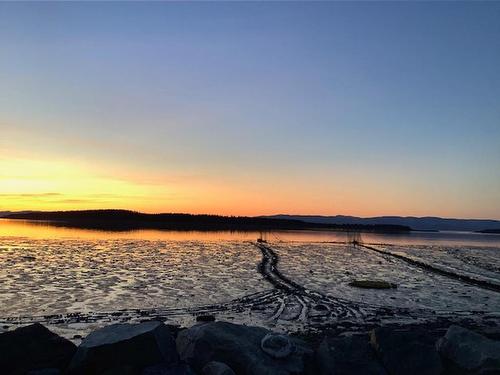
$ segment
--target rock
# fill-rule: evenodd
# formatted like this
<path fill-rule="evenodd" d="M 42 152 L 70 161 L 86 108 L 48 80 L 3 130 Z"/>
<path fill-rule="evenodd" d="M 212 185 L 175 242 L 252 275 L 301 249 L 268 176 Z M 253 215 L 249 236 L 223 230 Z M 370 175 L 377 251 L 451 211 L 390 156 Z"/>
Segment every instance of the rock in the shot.
<path fill-rule="evenodd" d="M 141 375 L 196 375 L 194 371 L 190 367 L 190 366 L 184 363 L 178 363 L 174 364 L 161 364 L 147 367 L 142 371 Z"/>
<path fill-rule="evenodd" d="M 387 281 L 371 280 L 355 280 L 351 282 L 350 281 L 349 285 L 354 287 L 370 289 L 386 289 L 397 288 L 397 285 L 393 283 L 385 282 Z"/>
<path fill-rule="evenodd" d="M 0 334 L 0 372 L 3 374 L 23 374 L 33 370 L 47 371 L 47 369 L 64 370 L 67 366 L 76 350 L 76 346 L 70 341 L 57 335 L 49 330 L 41 324 L 37 323 Z"/>
<path fill-rule="evenodd" d="M 202 374 L 205 375 L 235 375 L 234 371 L 227 365 L 224 363 L 215 361 L 211 361 L 203 367 Z"/>
<path fill-rule="evenodd" d="M 131 366 L 126 365 L 110 368 L 99 373 L 101 375 L 137 375 L 137 371 Z"/>
<path fill-rule="evenodd" d="M 196 321 L 199 322 L 212 322 L 216 320 L 214 315 L 199 315 L 196 317 Z"/>
<path fill-rule="evenodd" d="M 72 360 L 69 369 L 72 374 L 95 374 L 110 373 L 119 368 L 129 368 L 136 372 L 148 366 L 160 363 L 172 364 L 178 361 L 178 356 L 175 347 L 175 342 L 168 329 L 162 322 L 150 321 L 138 324 L 114 324 L 100 329 L 89 334 L 82 342 Z"/>
<path fill-rule="evenodd" d="M 27 375 L 60 375 L 62 374 L 61 370 L 54 368 L 45 368 L 47 369 L 33 370 L 27 372 Z"/>
<path fill-rule="evenodd" d="M 370 335 L 371 343 L 386 370 L 392 375 L 397 375 L 401 374 L 410 375 L 440 375 L 443 369 L 440 358 L 435 347 L 435 340 L 425 329 L 415 327 L 411 329 L 400 329 L 378 328 L 371 331 Z"/>
<path fill-rule="evenodd" d="M 353 374 L 376 375 L 386 375 L 386 372 L 376 357 L 374 352 L 370 344 L 368 336 L 364 335 L 356 335 L 352 336 L 330 337 L 325 337 L 316 351 L 316 362 L 320 375 L 348 375 Z"/>
<path fill-rule="evenodd" d="M 288 337 L 284 335 L 274 334 L 267 334 L 261 341 L 261 348 L 264 352 L 268 354 L 274 358 L 284 358 L 290 355 L 293 351 L 293 345 L 291 341 Z"/>
<path fill-rule="evenodd" d="M 445 361 L 451 366 L 451 370 L 457 373 L 492 373 L 500 373 L 500 341 L 491 340 L 480 334 L 456 325 L 451 325 L 444 336 L 436 344 L 437 350 Z"/>
<path fill-rule="evenodd" d="M 290 338 L 293 344 L 294 352 L 287 357 L 282 359 L 274 358 L 261 350 L 261 342 L 264 337 L 272 332 L 260 327 L 253 327 L 225 322 L 214 322 L 196 325 L 186 330 L 179 332 L 177 339 L 177 348 L 181 359 L 190 364 L 199 373 L 211 360 L 226 363 L 237 375 L 296 374 L 303 373 L 312 355 L 312 350 L 308 348 L 304 342 L 298 339 Z"/>

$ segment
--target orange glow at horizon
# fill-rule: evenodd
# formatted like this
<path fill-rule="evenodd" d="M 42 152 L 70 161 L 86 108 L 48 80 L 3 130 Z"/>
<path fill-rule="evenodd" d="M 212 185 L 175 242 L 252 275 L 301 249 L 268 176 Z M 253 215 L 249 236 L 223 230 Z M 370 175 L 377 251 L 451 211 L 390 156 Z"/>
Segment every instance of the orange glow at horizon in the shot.
<path fill-rule="evenodd" d="M 401 204 L 406 199 L 400 192 L 406 190 L 395 181 L 393 190 L 381 188 L 374 183 L 370 185 L 357 176 L 352 176 L 342 183 L 331 182 L 326 175 L 322 180 L 292 179 L 275 176 L 259 179 L 222 180 L 203 178 L 175 178 L 159 173 L 131 170 L 127 168 L 97 166 L 69 160 L 14 158 L 9 158 L 0 156 L 0 211 L 40 210 L 127 209 L 150 213 L 167 212 L 205 213 L 227 215 L 246 215 L 251 216 L 277 214 L 289 214 L 378 216 L 384 214 L 425 216 L 429 213 L 424 206 L 419 210 L 412 206 L 415 202 L 407 202 L 406 207 Z M 433 201 L 431 206 L 443 209 L 447 203 Z"/>
<path fill-rule="evenodd" d="M 171 199 L 172 191 L 166 186 L 150 184 L 141 184 L 115 177 L 107 177 L 94 172 L 87 166 L 65 161 L 48 161 L 21 159 L 2 159 L 0 163 L 0 196 L 1 200 L 0 209 L 11 210 L 59 210 L 105 208 L 119 208 L 126 207 L 131 204 L 135 208 L 147 207 L 152 199 Z"/>
<path fill-rule="evenodd" d="M 121 173 L 117 170 L 103 172 L 102 168 L 87 165 L 73 161 L 55 160 L 34 160 L 23 158 L 1 158 L 0 163 L 0 210 L 64 210 L 118 208 L 135 210 L 145 212 L 174 212 L 211 213 L 227 215 L 255 215 L 285 212 L 290 203 L 295 200 L 297 192 L 294 188 L 267 189 L 247 183 L 241 186 L 236 186 L 215 181 L 206 181 L 199 179 L 189 179 L 185 181 L 170 181 L 167 177 L 154 175 L 142 176 L 138 173 Z M 309 211 L 306 209 L 318 199 L 311 199 L 305 202 L 297 201 L 293 204 L 299 212 Z"/>

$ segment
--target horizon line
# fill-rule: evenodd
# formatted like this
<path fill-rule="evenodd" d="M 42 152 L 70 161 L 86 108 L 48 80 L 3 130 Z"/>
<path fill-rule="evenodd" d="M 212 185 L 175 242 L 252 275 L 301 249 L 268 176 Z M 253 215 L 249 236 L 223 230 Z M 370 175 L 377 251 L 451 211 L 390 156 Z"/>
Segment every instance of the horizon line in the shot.
<path fill-rule="evenodd" d="M 124 211 L 142 214 L 160 215 L 162 214 L 185 215 L 201 216 L 206 215 L 211 216 L 234 217 L 249 217 L 253 218 L 264 217 L 287 216 L 294 217 L 319 217 L 323 218 L 340 217 L 347 217 L 364 219 L 385 218 L 394 217 L 392 218 L 419 219 L 428 219 L 457 220 L 497 221 L 500 221 L 500 218 L 472 218 L 450 217 L 437 216 L 431 215 L 427 216 L 397 215 L 384 214 L 375 216 L 362 216 L 339 214 L 332 214 L 328 215 L 320 214 L 302 214 L 298 213 L 292 214 L 281 213 L 273 214 L 251 215 L 231 215 L 215 213 L 201 213 L 179 212 L 147 212 L 130 209 L 120 208 L 100 208 L 96 209 L 77 209 L 55 210 L 9 210 L 4 209 L 0 210 L 0 213 L 44 212 L 71 212 L 94 211 Z"/>

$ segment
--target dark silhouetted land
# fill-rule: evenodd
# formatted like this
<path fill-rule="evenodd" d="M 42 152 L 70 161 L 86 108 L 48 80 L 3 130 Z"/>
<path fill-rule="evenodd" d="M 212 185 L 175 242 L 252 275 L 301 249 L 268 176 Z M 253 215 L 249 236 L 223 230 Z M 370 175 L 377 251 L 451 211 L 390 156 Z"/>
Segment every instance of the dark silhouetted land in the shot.
<path fill-rule="evenodd" d="M 81 211 L 55 211 L 47 212 L 39 211 L 8 214 L 5 218 L 26 220 L 47 221 L 51 225 L 80 228 L 112 230 L 155 229 L 188 230 L 315 230 L 358 231 L 383 232 L 404 232 L 411 231 L 410 227 L 401 225 L 357 224 L 343 224 L 313 223 L 292 219 L 281 219 L 257 217 L 235 216 L 201 215 L 170 213 L 150 214 L 124 210 L 85 210 Z"/>
<path fill-rule="evenodd" d="M 272 216 L 262 216 L 267 218 L 286 219 L 299 220 L 312 223 L 331 224 L 382 225 L 400 225 L 410 227 L 414 230 L 427 231 L 477 231 L 485 233 L 496 233 L 494 232 L 484 232 L 484 230 L 498 230 L 500 227 L 500 220 L 476 219 L 465 219 L 432 217 L 419 217 L 385 216 L 381 216 L 365 218 L 352 216 L 345 216 L 341 215 L 331 216 L 303 215 L 274 215 Z"/>

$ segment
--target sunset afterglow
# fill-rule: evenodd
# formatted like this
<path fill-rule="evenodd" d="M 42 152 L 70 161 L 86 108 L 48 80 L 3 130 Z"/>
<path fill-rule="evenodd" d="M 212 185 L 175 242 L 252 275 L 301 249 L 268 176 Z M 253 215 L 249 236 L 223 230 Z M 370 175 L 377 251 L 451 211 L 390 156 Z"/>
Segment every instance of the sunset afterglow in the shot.
<path fill-rule="evenodd" d="M 95 3 L 90 6 L 77 3 L 1 4 L 0 9 L 0 93 L 0 210 L 61 210 L 99 208 L 120 208 L 152 212 L 180 212 L 255 215 L 266 214 L 427 215 L 500 219 L 500 125 L 499 4 L 407 3 L 403 4 L 291 3 L 202 4 L 190 3 Z"/>

